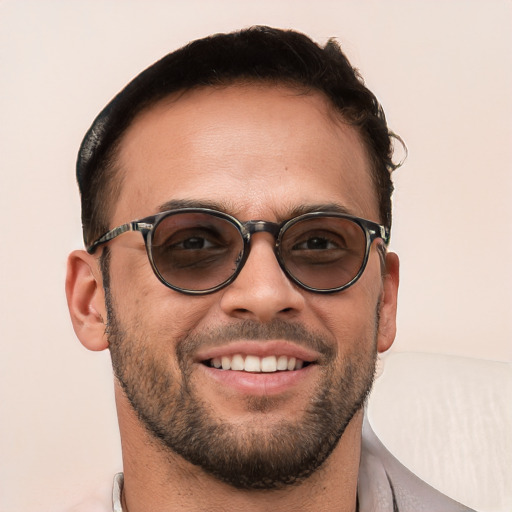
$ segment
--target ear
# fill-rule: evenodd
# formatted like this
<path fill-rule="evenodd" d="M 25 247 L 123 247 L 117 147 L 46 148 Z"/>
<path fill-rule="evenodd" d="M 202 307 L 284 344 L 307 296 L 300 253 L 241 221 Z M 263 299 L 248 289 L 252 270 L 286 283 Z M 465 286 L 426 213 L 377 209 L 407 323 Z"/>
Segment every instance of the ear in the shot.
<path fill-rule="evenodd" d="M 107 319 L 103 285 L 97 258 L 82 250 L 78 250 L 71 253 L 68 258 L 66 284 L 66 292 L 68 307 L 75 333 L 83 345 L 90 350 L 97 351 L 106 349 L 109 345 L 105 331 Z"/>
<path fill-rule="evenodd" d="M 379 353 L 384 352 L 390 348 L 395 338 L 396 332 L 396 322 L 397 300 L 399 281 L 399 259 L 396 254 L 391 252 L 386 254 L 385 259 L 385 267 L 383 279 L 383 288 L 381 297 L 380 308 L 379 329 L 377 347 Z"/>

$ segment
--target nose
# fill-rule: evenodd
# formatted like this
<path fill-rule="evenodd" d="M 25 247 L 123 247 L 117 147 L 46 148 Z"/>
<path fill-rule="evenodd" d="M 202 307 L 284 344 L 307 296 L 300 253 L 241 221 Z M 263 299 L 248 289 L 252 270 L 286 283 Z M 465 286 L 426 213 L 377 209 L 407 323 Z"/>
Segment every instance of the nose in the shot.
<path fill-rule="evenodd" d="M 229 316 L 241 319 L 268 322 L 275 318 L 289 319 L 297 316 L 304 307 L 305 299 L 304 292 L 291 282 L 286 276 L 279 265 L 274 252 L 275 239 L 270 233 L 259 233 L 252 236 L 250 253 L 242 270 L 233 283 L 225 288 L 221 300 L 221 309 Z"/>

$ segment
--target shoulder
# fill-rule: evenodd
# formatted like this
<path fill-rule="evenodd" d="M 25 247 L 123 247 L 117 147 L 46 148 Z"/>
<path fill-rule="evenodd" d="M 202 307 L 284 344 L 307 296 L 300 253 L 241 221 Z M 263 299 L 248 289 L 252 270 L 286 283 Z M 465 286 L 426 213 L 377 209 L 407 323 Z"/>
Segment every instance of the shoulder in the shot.
<path fill-rule="evenodd" d="M 404 466 L 385 448 L 371 428 L 365 416 L 363 428 L 361 459 L 361 473 L 360 478 L 370 480 L 374 477 L 374 474 L 380 474 L 382 479 L 386 479 L 386 486 L 394 497 L 400 512 L 447 512 L 475 512 L 469 508 L 444 495 L 416 476 Z M 375 492 L 379 493 L 384 484 L 380 483 Z"/>

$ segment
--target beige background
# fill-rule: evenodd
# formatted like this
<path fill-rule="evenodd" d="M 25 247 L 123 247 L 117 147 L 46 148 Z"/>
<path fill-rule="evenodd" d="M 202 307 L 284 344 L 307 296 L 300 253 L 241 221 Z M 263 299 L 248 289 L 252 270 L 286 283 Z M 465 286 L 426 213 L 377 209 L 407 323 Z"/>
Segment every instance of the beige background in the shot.
<path fill-rule="evenodd" d="M 88 353 L 76 340 L 68 319 L 63 290 L 66 255 L 81 244 L 78 195 L 74 180 L 74 163 L 81 138 L 99 110 L 134 75 L 161 56 L 196 37 L 255 24 L 267 24 L 298 29 L 323 42 L 335 35 L 385 107 L 390 126 L 409 144 L 409 160 L 397 173 L 392 248 L 400 254 L 402 263 L 399 330 L 393 351 L 433 352 L 512 362 L 512 93 L 512 4 L 509 0 L 447 1 L 394 0 L 374 1 L 311 0 L 209 1 L 0 1 L 0 342 L 0 512 L 55 511 L 93 489 L 109 488 L 113 471 L 120 466 L 108 353 Z"/>

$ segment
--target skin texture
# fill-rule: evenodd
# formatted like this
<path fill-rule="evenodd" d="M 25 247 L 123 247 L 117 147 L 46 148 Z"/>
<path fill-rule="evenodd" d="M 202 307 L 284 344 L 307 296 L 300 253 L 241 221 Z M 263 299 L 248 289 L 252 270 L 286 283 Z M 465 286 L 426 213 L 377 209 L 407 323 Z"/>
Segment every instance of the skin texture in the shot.
<path fill-rule="evenodd" d="M 323 295 L 306 292 L 293 284 L 283 275 L 273 253 L 273 239 L 267 232 L 254 235 L 249 258 L 238 278 L 229 287 L 208 296 L 190 297 L 164 287 L 152 273 L 140 233 L 127 233 L 110 243 L 110 289 L 111 351 L 116 372 L 116 397 L 123 449 L 125 478 L 124 507 L 131 512 L 146 510 L 265 510 L 271 505 L 273 510 L 355 510 L 362 413 L 359 407 L 371 380 L 376 352 L 388 350 L 394 338 L 398 279 L 398 258 L 388 253 L 384 273 L 375 241 L 364 274 L 355 285 L 340 293 Z M 111 220 L 111 227 L 156 213 L 172 200 L 209 204 L 243 220 L 260 219 L 277 222 L 294 216 L 298 208 L 335 204 L 353 214 L 379 223 L 376 195 L 371 184 L 366 153 L 357 131 L 334 117 L 326 100 L 319 94 L 301 94 L 290 88 L 259 85 L 199 89 L 161 102 L 138 117 L 124 136 L 117 161 L 123 186 Z M 236 448 L 232 453 L 243 452 L 243 440 L 253 435 L 249 450 L 285 424 L 289 433 L 306 423 L 313 404 L 322 393 L 335 405 L 345 400 L 342 414 L 331 419 L 338 436 L 348 422 L 341 439 L 325 448 L 328 458 L 310 476 L 293 486 L 278 485 L 266 490 L 238 489 L 181 457 L 149 433 L 132 406 L 149 404 L 147 413 L 168 423 L 175 417 L 171 406 L 185 384 L 194 405 L 217 424 L 224 425 L 231 436 L 219 443 Z M 317 361 L 292 382 L 268 394 L 260 388 L 252 392 L 238 382 L 214 379 L 200 362 L 208 350 L 230 351 L 230 343 L 245 343 L 262 352 L 286 345 L 292 351 L 303 345 Z M 86 348 L 99 351 L 108 347 L 107 308 L 98 254 L 91 256 L 80 250 L 70 254 L 66 290 L 75 331 Z M 325 344 L 325 354 L 314 344 L 293 339 L 285 325 L 298 326 Z M 253 326 L 249 338 L 243 326 Z"/>

